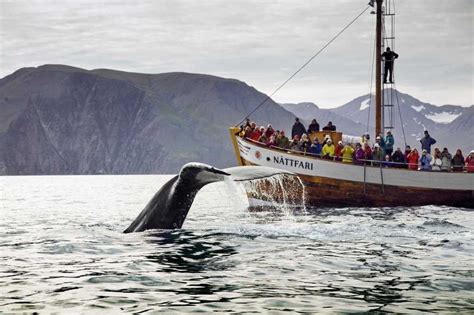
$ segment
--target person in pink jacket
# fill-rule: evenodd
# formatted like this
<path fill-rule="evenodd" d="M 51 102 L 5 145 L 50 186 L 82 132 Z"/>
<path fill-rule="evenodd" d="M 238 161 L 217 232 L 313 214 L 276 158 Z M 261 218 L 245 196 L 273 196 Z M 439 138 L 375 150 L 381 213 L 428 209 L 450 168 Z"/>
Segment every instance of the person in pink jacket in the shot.
<path fill-rule="evenodd" d="M 472 173 L 474 173 L 474 150 L 471 150 L 469 155 L 465 158 L 467 172 Z"/>

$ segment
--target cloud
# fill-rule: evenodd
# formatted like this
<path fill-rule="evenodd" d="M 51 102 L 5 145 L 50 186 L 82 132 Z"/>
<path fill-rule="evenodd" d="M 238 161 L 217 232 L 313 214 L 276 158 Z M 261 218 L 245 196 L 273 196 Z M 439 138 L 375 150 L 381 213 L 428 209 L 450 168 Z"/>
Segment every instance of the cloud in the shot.
<path fill-rule="evenodd" d="M 135 72 L 156 73 L 175 71 L 206 73 L 239 79 L 269 94 L 357 14 L 365 7 L 365 1 L 252 1 L 183 0 L 133 1 L 0 1 L 0 76 L 4 76 L 22 67 L 53 63 L 58 63 L 87 68 L 109 68 Z M 472 51 L 472 2 L 468 0 L 436 1 L 398 0 L 397 4 L 396 49 L 401 56 L 396 65 L 397 80 L 404 92 L 417 92 L 416 97 L 437 104 L 450 103 L 468 105 L 473 104 L 472 89 L 473 66 Z M 323 106 L 337 106 L 369 91 L 374 16 L 367 13 L 273 98 L 282 102 L 312 101 Z"/>

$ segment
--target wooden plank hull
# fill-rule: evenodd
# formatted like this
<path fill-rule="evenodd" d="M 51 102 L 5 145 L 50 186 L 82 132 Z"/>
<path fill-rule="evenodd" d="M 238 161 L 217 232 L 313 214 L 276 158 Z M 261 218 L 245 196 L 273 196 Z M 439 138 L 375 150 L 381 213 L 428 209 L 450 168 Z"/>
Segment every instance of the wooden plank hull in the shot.
<path fill-rule="evenodd" d="M 296 173 L 305 186 L 306 194 L 306 201 L 310 206 L 325 207 L 340 206 L 381 207 L 404 206 L 441 205 L 474 208 L 474 173 L 423 172 L 389 168 L 381 170 L 376 167 L 367 167 L 324 160 L 273 149 L 235 137 L 233 140 L 239 149 L 236 153 L 237 158 L 241 165 L 261 165 L 279 168 Z"/>

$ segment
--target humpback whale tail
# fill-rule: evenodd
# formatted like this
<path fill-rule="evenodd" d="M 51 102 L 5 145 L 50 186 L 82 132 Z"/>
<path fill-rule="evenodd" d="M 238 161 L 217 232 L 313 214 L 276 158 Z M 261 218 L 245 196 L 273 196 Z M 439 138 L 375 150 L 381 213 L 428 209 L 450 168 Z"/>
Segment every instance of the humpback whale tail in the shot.
<path fill-rule="evenodd" d="M 268 178 L 278 175 L 284 174 L 290 176 L 296 176 L 295 174 L 273 168 L 258 166 L 234 167 L 221 170 L 205 164 L 199 163 L 188 163 L 181 168 L 180 173 L 171 179 L 161 187 L 138 216 L 123 233 L 139 232 L 151 229 L 174 229 L 181 228 L 197 193 L 201 188 L 210 183 L 222 181 L 228 176 L 234 181 L 241 182 L 250 181 Z M 261 189 L 265 190 L 266 185 L 261 185 Z"/>
<path fill-rule="evenodd" d="M 172 229 L 181 228 L 184 221 L 198 191 L 207 184 L 224 180 L 224 178 L 230 174 L 206 164 L 198 163 L 188 163 L 183 166 L 178 174 L 162 186 L 149 202 L 138 216 L 123 233 L 139 232 L 151 229 Z"/>

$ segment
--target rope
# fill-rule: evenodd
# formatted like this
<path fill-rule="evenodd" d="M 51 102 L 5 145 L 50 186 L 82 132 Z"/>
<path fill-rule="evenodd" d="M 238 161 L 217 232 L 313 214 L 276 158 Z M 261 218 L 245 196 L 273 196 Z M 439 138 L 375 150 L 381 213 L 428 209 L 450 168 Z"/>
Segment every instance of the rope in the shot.
<path fill-rule="evenodd" d="M 403 121 L 401 112 L 401 108 L 399 100 L 399 98 L 398 93 L 399 95 L 398 89 L 397 89 L 395 84 L 394 84 L 396 92 L 395 93 L 397 101 L 397 107 L 398 109 L 401 126 L 402 131 L 405 145 L 406 148 L 407 144 L 406 137 L 405 133 Z"/>
<path fill-rule="evenodd" d="M 322 52 L 348 28 L 361 16 L 371 7 L 368 4 L 367 7 L 360 13 L 350 22 L 344 27 L 328 42 L 308 60 L 295 72 L 285 81 L 276 89 L 269 95 L 254 109 L 250 112 L 237 124 L 234 126 L 237 126 L 244 122 L 247 118 L 251 115 L 263 105 L 275 94 L 292 79 L 304 68 Z"/>

